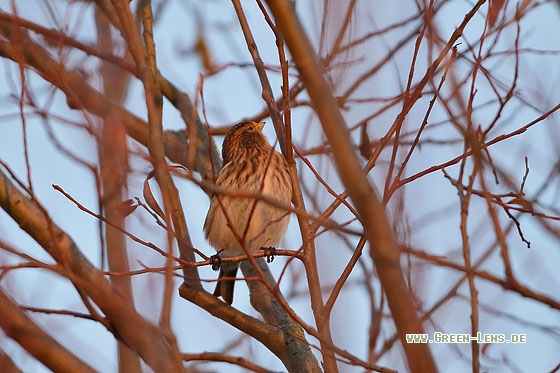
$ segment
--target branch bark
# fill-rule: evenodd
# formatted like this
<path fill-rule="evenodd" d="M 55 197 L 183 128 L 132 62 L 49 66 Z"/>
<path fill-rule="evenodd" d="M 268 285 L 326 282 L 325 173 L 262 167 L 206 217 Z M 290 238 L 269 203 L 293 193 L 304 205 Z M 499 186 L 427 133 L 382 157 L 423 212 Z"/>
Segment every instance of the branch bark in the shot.
<path fill-rule="evenodd" d="M 28 197 L 12 184 L 6 175 L 0 171 L 0 205 L 13 220 L 51 255 L 64 271 L 64 273 L 78 289 L 90 298 L 99 308 L 103 312 L 113 329 L 113 334 L 137 352 L 154 371 L 169 372 L 182 370 L 181 356 L 171 349 L 165 335 L 160 329 L 149 322 L 136 312 L 129 301 L 125 299 L 110 281 L 84 257 L 79 249 L 70 237 L 50 219 L 45 209 L 38 203 L 36 198 Z M 65 370 L 69 371 L 81 371 L 79 370 Z"/>
<path fill-rule="evenodd" d="M 96 372 L 91 367 L 73 354 L 59 343 L 40 327 L 29 317 L 24 312 L 13 300 L 0 289 L 0 326 L 6 335 L 14 340 L 28 352 L 52 371 L 65 372 Z M 0 362 L 4 361 L 7 365 L 1 365 L 3 369 L 8 369 L 8 371 L 17 371 L 8 368 L 14 365 L 10 360 L 3 360 L 0 355 Z"/>
<path fill-rule="evenodd" d="M 106 250 L 107 264 L 110 271 L 125 273 L 130 271 L 126 242 L 124 234 L 113 226 L 121 228 L 125 227 L 125 219 L 116 207 L 124 198 L 122 191 L 126 189 L 129 165 L 127 141 L 125 129 L 118 115 L 111 115 L 98 123 L 100 127 L 100 140 L 98 144 L 99 171 L 101 182 L 101 191 L 99 191 L 101 211 L 111 225 L 103 224 L 105 245 L 101 248 Z M 120 69 L 115 65 L 102 60 L 99 71 L 102 81 L 102 89 L 105 95 L 117 103 L 122 104 L 127 96 L 131 75 L 121 73 Z M 100 10 L 95 8 L 95 18 L 98 38 L 97 43 L 102 53 L 110 54 L 115 50 L 115 46 L 109 21 Z M 141 372 L 140 360 L 137 354 L 122 342 L 118 342 L 118 350 L 119 372 Z M 112 276 L 111 280 L 123 295 L 134 306 L 131 276 Z"/>
<path fill-rule="evenodd" d="M 333 151 L 339 174 L 355 206 L 370 244 L 370 254 L 373 260 L 393 318 L 411 370 L 417 372 L 436 372 L 436 367 L 427 344 L 407 344 L 406 333 L 423 333 L 423 329 L 415 310 L 415 306 L 400 265 L 400 250 L 393 236 L 392 229 L 379 198 L 367 179 L 366 174 L 361 167 L 349 137 L 346 123 L 339 110 L 337 102 L 325 77 L 322 65 L 288 0 L 267 0 L 267 4 L 274 16 L 301 76 Z M 325 370 L 330 371 L 329 366 L 325 365 Z"/>

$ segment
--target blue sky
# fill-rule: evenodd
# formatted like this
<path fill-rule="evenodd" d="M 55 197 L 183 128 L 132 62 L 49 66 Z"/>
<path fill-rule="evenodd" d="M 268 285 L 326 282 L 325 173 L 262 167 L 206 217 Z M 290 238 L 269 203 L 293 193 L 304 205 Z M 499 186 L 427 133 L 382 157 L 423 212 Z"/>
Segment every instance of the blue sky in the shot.
<path fill-rule="evenodd" d="M 264 110 L 258 80 L 243 40 L 230 1 L 215 1 L 202 3 L 173 1 L 165 7 L 156 29 L 158 64 L 163 74 L 195 99 L 198 86 L 203 84 L 204 104 L 198 96 L 199 114 L 203 107 L 210 126 L 230 125 Z M 481 294 L 481 333 L 526 333 L 528 342 L 523 345 L 492 345 L 481 359 L 491 371 L 546 371 L 557 365 L 559 312 L 482 280 L 476 280 Z M 50 186 L 56 184 L 93 211 L 97 205 L 94 180 L 90 172 L 61 154 L 49 139 L 43 120 L 26 108 L 27 137 L 34 190 L 57 224 L 72 236 L 86 256 L 95 264 L 100 264 L 98 221 L 82 212 Z M 559 79 L 559 9 L 555 3 L 543 4 L 533 11 L 521 22 L 519 81 L 516 90 L 519 98 L 507 107 L 490 138 L 523 126 L 560 102 Z M 400 197 L 407 213 L 399 215 L 396 200 L 387 207 L 404 244 L 461 263 L 459 220 L 457 192 L 439 171 L 411 183 Z M 520 185 L 524 172 L 524 157 L 528 157 L 530 172 L 525 186 L 528 196 L 538 191 L 558 157 L 557 114 L 518 137 L 491 147 L 493 161 Z M 529 250 L 514 232 L 507 237 L 515 270 L 523 284 L 558 300 L 558 241 L 529 215 L 519 219 L 532 246 Z M 116 353 L 112 336 L 92 322 L 37 314 L 33 318 L 47 329 L 55 331 L 59 341 L 101 371 L 116 371 Z M 17 270 L 0 280 L 0 285 L 23 305 L 84 311 L 77 295 L 64 279 L 43 271 Z M 216 351 L 239 336 L 234 329 L 176 296 L 174 300 L 173 325 L 182 350 L 191 352 Z M 0 157 L 20 178 L 26 179 L 22 130 L 17 102 L 20 86 L 18 66 L 1 59 L 0 74 L 7 82 L 0 86 L 0 116 L 1 120 Z M 365 360 L 370 310 L 361 286 L 363 272 L 357 269 L 333 313 L 333 335 L 338 345 Z M 358 90 L 351 98 L 388 97 L 401 92 L 408 76 L 412 43 Z M 460 277 L 457 272 L 414 261 L 410 280 L 424 310 L 429 309 Z M 358 47 L 347 58 L 356 64 L 332 74 L 339 95 L 357 76 L 378 61 L 385 50 L 406 34 L 406 27 Z M 458 296 L 437 311 L 426 325 L 427 332 L 470 333 L 469 291 L 465 282 L 458 290 Z M 355 37 L 403 19 L 416 10 L 403 1 L 375 9 L 366 2 L 361 2 L 350 34 Z M 204 193 L 190 182 L 177 178 L 193 244 L 206 253 L 214 253 L 202 237 L 202 226 L 209 202 Z M 316 239 L 323 285 L 331 285 L 337 278 L 350 254 L 346 246 L 330 232 Z M 135 302 L 141 313 L 156 323 L 159 315 L 163 276 L 153 274 L 134 278 Z M 48 122 L 61 143 L 82 159 L 96 160 L 96 142 L 82 129 L 53 119 Z M 83 124 L 85 119 L 80 112 L 69 110 L 63 96 L 56 92 L 51 106 L 51 90 L 34 72 L 27 70 L 26 79 L 40 108 L 48 104 L 49 112 Z M 57 3 L 55 12 L 83 42 L 93 42 L 95 34 L 91 8 L 80 2 L 66 8 Z M 469 229 L 473 259 L 481 256 L 494 239 L 488 224 L 486 204 L 475 200 L 470 211 Z M 325 139 L 309 108 L 299 107 L 292 110 L 295 145 L 306 151 Z M 261 15 L 252 2 L 243 2 L 264 62 L 278 65 L 273 35 L 266 28 Z M 448 371 L 469 371 L 470 345 L 430 345 L 440 367 Z M 405 174 L 409 175 L 458 155 L 462 148 L 427 145 L 415 152 Z M 0 210 L 0 237 L 18 248 L 46 261 L 51 259 Z M 188 52 L 201 25 L 217 65 L 237 63 L 201 80 L 201 61 Z M 138 211 L 127 219 L 127 227 L 147 241 L 165 246 L 165 235 L 147 214 Z M 472 4 L 465 2 L 448 2 L 437 16 L 440 34 L 449 36 Z M 142 195 L 142 183 L 151 166 L 138 155 L 131 155 L 129 198 Z M 260 365 L 279 370 L 283 369 L 275 357 L 254 340 L 249 348 L 231 347 L 232 355 L 256 356 Z M 310 6 L 300 0 L 296 7 L 309 34 L 317 41 L 321 19 L 317 14 L 321 0 Z M 0 333 L 0 343 L 24 371 L 45 371 L 43 367 Z M 131 267 L 162 265 L 162 258 L 147 249 L 130 242 Z M 494 77 L 507 83 L 512 76 L 512 58 L 498 54 L 486 61 Z M 308 157 L 339 194 L 342 190 L 333 165 L 326 157 Z M 51 27 L 55 27 L 41 0 L 33 7 L 18 9 L 21 16 Z M 460 52 L 475 42 L 485 23 L 481 12 L 457 42 Z M 372 120 L 368 128 L 371 139 L 382 136 L 400 108 L 395 108 Z M 145 116 L 145 104 L 140 84 L 133 83 L 125 106 L 138 116 Z M 382 103 L 353 104 L 344 114 L 349 125 L 358 123 Z M 315 181 L 310 171 L 298 164 L 306 183 L 323 208 L 333 200 Z M 554 180 L 540 197 L 544 205 L 536 207 L 550 213 L 558 210 L 558 187 Z M 90 84 L 99 87 L 95 59 L 72 54 L 71 64 L 90 72 Z M 407 118 L 407 129 L 416 129 L 432 96 L 427 93 Z M 182 130 L 183 126 L 177 111 L 166 102 L 164 109 L 164 128 Z M 313 319 L 306 295 L 298 295 L 292 302 L 294 310 L 310 324 Z M 371 173 L 371 179 L 379 191 L 383 188 L 389 151 Z M 283 245 L 294 250 L 302 243 L 296 221 L 293 217 Z M 378 362 L 402 371 L 402 351 L 397 347 Z M 515 39 L 515 27 L 508 27 L 501 36 L 494 51 L 508 51 Z M 245 285 L 237 286 L 235 306 L 253 315 Z M 435 127 L 428 133 L 431 139 L 460 138 L 452 126 Z M 488 83 L 478 78 L 476 101 L 480 105 L 493 97 Z M 482 268 L 499 276 L 503 271 L 499 254 L 496 250 Z M 473 116 L 483 127 L 495 113 L 495 107 L 480 107 Z M 285 291 L 306 288 L 288 276 L 281 283 Z M 335 30 L 341 16 L 334 5 L 329 17 L 329 30 Z M 421 77 L 429 54 L 423 48 L 415 76 Z M 280 74 L 269 73 L 275 95 L 280 95 Z M 448 117 L 439 107 L 429 119 L 432 124 Z M 277 257 L 271 268 L 277 276 L 287 261 Z M 352 217 L 343 208 L 333 216 L 340 223 Z M 200 268 L 201 278 L 214 279 L 217 275 L 208 268 Z M 269 124 L 264 133 L 274 142 L 274 131 Z M 390 322 L 382 330 L 386 338 L 393 332 Z M 289 270 L 301 274 L 302 266 L 295 262 Z M 0 255 L 3 264 L 13 263 L 14 257 Z M 503 182 L 492 190 L 512 190 Z M 10 2 L 0 0 L 0 9 L 8 10 Z M 220 371 L 232 371 L 222 364 L 213 367 Z M 500 360 L 504 355 L 511 359 L 509 367 Z M 467 63 L 458 65 L 458 75 L 466 68 Z M 456 176 L 458 167 L 449 167 L 449 173 Z M 142 148 L 131 143 L 131 152 Z M 507 218 L 500 216 L 503 226 L 507 226 Z M 361 371 L 343 366 L 342 371 Z M 505 312 L 508 316 L 496 316 L 494 312 Z"/>

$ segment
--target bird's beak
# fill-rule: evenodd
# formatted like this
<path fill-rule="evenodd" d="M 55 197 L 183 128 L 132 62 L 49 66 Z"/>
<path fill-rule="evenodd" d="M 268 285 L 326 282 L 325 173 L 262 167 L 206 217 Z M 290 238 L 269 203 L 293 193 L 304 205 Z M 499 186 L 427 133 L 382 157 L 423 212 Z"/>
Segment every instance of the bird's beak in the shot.
<path fill-rule="evenodd" d="M 256 128 L 260 131 L 262 131 L 263 127 L 265 126 L 265 122 L 261 122 L 256 124 Z"/>

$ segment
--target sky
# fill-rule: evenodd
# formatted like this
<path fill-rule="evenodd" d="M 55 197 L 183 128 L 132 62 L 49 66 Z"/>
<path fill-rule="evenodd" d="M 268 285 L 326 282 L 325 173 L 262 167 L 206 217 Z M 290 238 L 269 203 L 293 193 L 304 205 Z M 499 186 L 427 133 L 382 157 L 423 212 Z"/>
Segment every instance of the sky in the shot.
<path fill-rule="evenodd" d="M 163 74 L 198 101 L 209 124 L 217 127 L 233 124 L 262 110 L 259 84 L 229 1 L 216 0 L 203 3 L 171 1 L 163 9 L 155 32 L 159 67 Z M 82 159 L 96 160 L 96 146 L 91 136 L 78 126 L 53 120 L 47 123 L 27 109 L 26 114 L 27 137 L 34 190 L 57 224 L 69 233 L 92 263 L 100 264 L 98 220 L 80 211 L 51 186 L 60 186 L 85 206 L 95 210 L 97 205 L 93 174 L 63 155 L 48 138 L 49 125 L 61 143 Z M 527 333 L 527 345 L 491 345 L 481 359 L 493 372 L 544 371 L 555 366 L 560 342 L 559 312 L 478 280 L 484 305 L 479 329 L 485 333 Z M 528 103 L 509 105 L 493 134 L 498 135 L 523 125 L 560 102 L 558 40 L 560 9 L 550 2 L 537 8 L 522 22 L 521 47 L 539 52 L 521 54 L 519 75 L 531 79 L 520 79 L 516 90 Z M 409 221 L 398 226 L 403 238 L 416 248 L 453 259 L 462 258 L 458 238 L 458 214 L 441 223 L 447 209 L 457 207 L 456 190 L 438 174 L 432 174 L 412 184 L 403 197 Z M 553 117 L 522 136 L 492 147 L 495 163 L 516 175 L 517 184 L 522 183 L 524 155 L 529 157 L 530 172 L 526 186 L 528 194 L 538 191 L 553 163 L 557 162 L 557 118 Z M 524 233 L 534 244 L 529 250 L 513 233 L 509 238 L 513 264 L 523 283 L 558 299 L 559 279 L 556 268 L 560 256 L 555 241 L 533 219 L 522 217 Z M 101 371 L 116 371 L 116 352 L 112 336 L 89 321 L 67 319 L 36 314 L 33 318 L 49 330 L 54 330 L 62 342 Z M 0 285 L 21 303 L 46 308 L 84 310 L 73 288 L 56 275 L 30 270 L 16 270 L 1 280 Z M 7 84 L 0 84 L 0 158 L 21 178 L 26 179 L 23 132 L 16 99 L 21 88 L 18 67 L 1 59 L 0 72 Z M 173 324 L 182 350 L 196 352 L 216 350 L 237 337 L 231 327 L 177 297 L 173 300 Z M 369 307 L 357 286 L 344 294 L 333 314 L 333 336 L 340 346 L 365 359 Z M 84 42 L 93 43 L 95 34 L 91 8 L 80 2 L 66 8 L 55 2 L 54 18 L 40 0 L 26 9 L 17 3 L 20 15 L 53 28 L 57 21 L 68 20 L 67 25 Z M 410 48 L 404 48 L 392 62 L 352 97 L 392 97 L 405 84 L 410 63 Z M 209 202 L 204 193 L 189 181 L 176 178 L 193 243 L 205 253 L 214 253 L 202 236 L 202 227 Z M 425 324 L 428 332 L 468 333 L 470 329 L 469 289 L 464 283 L 457 292 L 461 295 L 437 311 L 434 322 Z M 413 272 L 415 288 L 426 310 L 458 279 L 458 274 L 446 269 L 420 267 Z M 352 33 L 356 36 L 386 26 L 414 11 L 408 2 L 400 1 L 373 11 L 362 1 Z M 25 75 L 38 106 L 80 124 L 85 120 L 79 112 L 69 110 L 61 93 L 55 93 L 30 70 Z M 157 322 L 161 300 L 161 275 L 151 275 L 134 278 L 135 301 L 144 316 Z M 377 60 L 372 50 L 384 50 L 405 34 L 406 28 L 361 46 L 350 58 L 358 60 L 356 71 L 336 74 L 338 90 L 344 91 L 360 69 L 366 69 Z M 326 234 L 316 240 L 322 251 L 319 260 L 324 284 L 333 284 L 349 253 L 333 243 L 333 235 Z M 441 367 L 454 371 L 469 371 L 470 345 L 430 345 Z M 0 236 L 9 243 L 47 262 L 52 260 L 0 210 Z M 322 131 L 307 109 L 296 108 L 292 113 L 294 123 L 308 123 L 295 128 L 294 137 L 303 149 L 321 143 Z M 204 28 L 216 64 L 238 63 L 202 79 L 200 60 L 191 56 L 197 30 Z M 487 215 L 484 203 L 472 203 L 470 230 L 475 260 L 482 255 L 492 238 L 484 218 L 477 222 L 476 214 Z M 450 158 L 457 148 L 427 147 L 415 153 L 406 172 L 410 174 Z M 127 227 L 147 240 L 164 246 L 165 235 L 147 214 L 139 212 L 127 219 Z M 437 16 L 441 34 L 449 35 L 472 4 L 465 2 L 449 2 Z M 137 155 L 132 155 L 128 195 L 142 197 L 142 182 L 151 167 Z M 321 1 L 307 3 L 299 1 L 296 6 L 306 29 L 316 41 L 321 20 L 316 13 Z M 22 369 L 33 373 L 46 370 L 0 333 L 0 343 Z M 162 264 L 161 257 L 129 241 L 132 267 Z M 273 35 L 269 32 L 254 33 L 265 64 L 277 61 Z M 135 114 L 145 118 L 146 111 L 140 84 L 134 83 L 125 106 Z M 278 360 L 254 341 L 251 349 L 262 366 L 281 371 Z M 99 87 L 95 59 L 72 55 L 71 64 L 93 73 L 88 80 Z M 461 51 L 474 42 L 485 21 L 480 15 L 457 44 Z M 374 119 L 369 129 L 371 137 L 379 136 L 395 117 L 394 109 Z M 372 112 L 371 104 L 355 105 L 343 114 L 348 123 L 356 123 Z M 338 192 L 342 191 L 331 162 L 310 157 Z M 179 130 L 184 127 L 177 112 L 167 102 L 164 107 L 164 128 Z M 266 30 L 264 20 L 252 2 L 243 2 L 250 24 L 257 30 Z M 513 68 L 509 59 L 494 56 L 492 72 L 507 81 Z M 307 298 L 300 294 L 291 305 L 306 321 L 313 321 Z M 292 218 L 284 244 L 289 249 L 301 245 L 296 219 Z M 253 315 L 245 285 L 237 286 L 235 306 Z M 402 370 L 400 350 L 389 353 L 378 363 Z M 549 208 L 557 207 L 558 187 L 553 185 L 542 195 Z M 496 251 L 483 269 L 499 274 L 503 271 Z M 371 181 L 380 190 L 385 170 L 383 163 L 371 173 Z M 488 98 L 488 85 L 480 78 L 476 99 L 482 104 Z M 516 36 L 509 27 L 510 35 L 503 35 L 496 50 L 507 50 Z M 476 118 L 482 123 L 496 114 L 490 108 L 477 111 Z M 445 127 L 429 132 L 435 140 L 454 132 Z M 270 73 L 271 85 L 278 96 L 281 82 L 279 74 Z M 271 267 L 277 277 L 287 261 L 278 257 Z M 421 120 L 425 108 L 421 105 L 410 113 L 409 120 Z M 316 189 L 321 207 L 331 202 L 326 192 Z M 287 279 L 283 283 L 284 291 L 305 289 Z M 208 268 L 200 268 L 201 278 L 214 279 L 217 275 Z M 333 31 L 341 16 L 333 11 L 328 18 Z M 272 143 L 275 133 L 269 124 L 264 131 Z M 350 215 L 342 210 L 334 217 L 344 222 Z M 299 164 L 310 186 L 313 175 Z M 0 0 L 0 10 L 10 9 L 10 1 Z M 247 351 L 233 346 L 229 351 L 236 356 Z M 222 364 L 211 367 L 219 371 L 233 371 Z M 445 115 L 435 111 L 432 121 L 443 120 Z M 13 263 L 13 257 L 2 255 L 2 264 Z M 289 269 L 300 274 L 302 269 L 296 262 Z M 497 311 L 505 311 L 509 317 L 492 317 Z M 508 366 L 500 358 L 505 355 L 513 359 Z M 362 281 L 358 270 L 350 281 Z M 195 95 L 202 84 L 204 97 Z M 396 216 L 396 206 L 390 205 L 390 212 Z M 143 153 L 137 143 L 130 148 Z M 342 371 L 358 371 L 345 366 Z"/>

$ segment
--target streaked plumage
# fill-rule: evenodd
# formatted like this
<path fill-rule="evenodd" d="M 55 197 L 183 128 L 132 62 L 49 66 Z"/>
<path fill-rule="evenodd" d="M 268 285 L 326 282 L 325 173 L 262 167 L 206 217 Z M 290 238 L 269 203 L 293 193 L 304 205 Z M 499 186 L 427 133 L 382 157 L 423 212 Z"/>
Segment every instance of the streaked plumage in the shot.
<path fill-rule="evenodd" d="M 291 201 L 292 191 L 287 163 L 281 154 L 274 150 L 261 131 L 265 123 L 241 122 L 227 132 L 222 147 L 223 167 L 217 177 L 216 183 L 220 188 L 230 189 L 232 193 L 217 194 L 213 196 L 204 226 L 205 235 L 209 242 L 219 253 L 220 257 L 231 257 L 243 255 L 247 252 L 254 253 L 264 247 L 274 247 L 280 243 L 288 225 L 289 213 L 266 202 L 253 198 L 235 196 L 236 191 L 258 192 L 288 207 Z M 233 300 L 234 281 L 228 280 L 219 281 L 224 277 L 235 277 L 240 263 L 222 263 L 219 278 L 214 295 L 220 296 L 230 305 Z"/>

